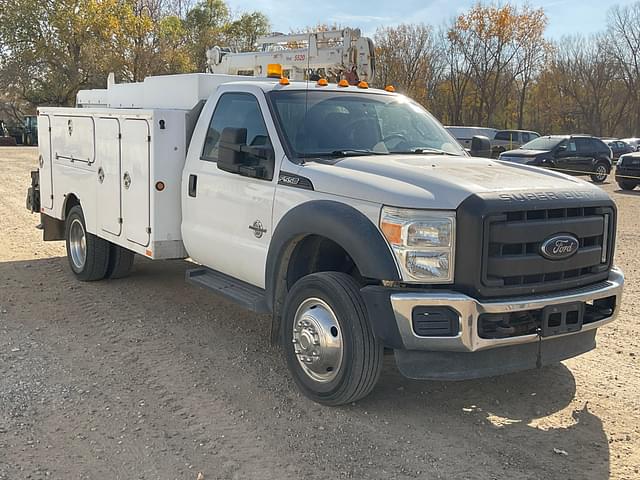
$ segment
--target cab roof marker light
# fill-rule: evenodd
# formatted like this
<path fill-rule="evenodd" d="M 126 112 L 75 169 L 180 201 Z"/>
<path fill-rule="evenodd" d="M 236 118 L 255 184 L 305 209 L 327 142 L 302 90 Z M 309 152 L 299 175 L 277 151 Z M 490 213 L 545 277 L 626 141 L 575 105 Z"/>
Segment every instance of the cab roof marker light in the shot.
<path fill-rule="evenodd" d="M 350 86 L 349 82 L 345 79 L 343 79 L 339 81 L 338 86 L 341 87 L 348 87 Z"/>
<path fill-rule="evenodd" d="M 369 87 L 368 83 L 364 81 L 360 81 L 357 86 L 362 89 L 368 89 Z"/>
<path fill-rule="evenodd" d="M 328 86 L 329 84 L 328 80 L 324 78 L 320 78 L 317 82 L 317 85 L 320 86 Z"/>
<path fill-rule="evenodd" d="M 394 91 L 395 93 L 395 87 L 392 85 L 387 85 L 384 89 L 385 91 L 393 93 Z"/>
<path fill-rule="evenodd" d="M 286 77 L 281 77 L 279 81 L 279 84 L 285 86 L 290 84 L 290 82 L 288 78 Z"/>

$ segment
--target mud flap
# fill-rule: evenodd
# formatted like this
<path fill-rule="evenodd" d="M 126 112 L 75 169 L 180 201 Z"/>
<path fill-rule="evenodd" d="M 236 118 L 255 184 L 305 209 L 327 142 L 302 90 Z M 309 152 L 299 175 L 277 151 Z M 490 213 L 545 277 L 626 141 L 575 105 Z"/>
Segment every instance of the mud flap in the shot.
<path fill-rule="evenodd" d="M 39 171 L 37 170 L 35 171 L 31 171 L 31 185 L 28 189 L 26 201 L 26 207 L 30 212 L 35 213 L 39 213 L 41 210 L 40 194 L 39 175 Z"/>
<path fill-rule="evenodd" d="M 595 339 L 596 329 L 588 331 L 555 338 L 540 339 L 536 342 L 519 345 L 508 346 L 475 352 L 438 352 L 395 350 L 395 357 L 398 368 L 405 377 L 413 379 L 432 380 L 462 380 L 486 377 L 533 369 L 547 365 L 554 364 L 592 350 L 596 345 Z"/>

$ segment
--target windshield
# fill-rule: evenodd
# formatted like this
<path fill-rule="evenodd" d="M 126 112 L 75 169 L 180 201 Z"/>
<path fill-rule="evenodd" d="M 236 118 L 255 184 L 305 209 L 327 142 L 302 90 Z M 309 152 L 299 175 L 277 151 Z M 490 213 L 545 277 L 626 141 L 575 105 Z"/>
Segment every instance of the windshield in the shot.
<path fill-rule="evenodd" d="M 269 94 L 286 142 L 296 157 L 337 156 L 360 154 L 423 153 L 445 153 L 455 155 L 466 155 L 463 149 L 451 135 L 425 110 L 417 104 L 403 96 L 327 91 L 277 91 Z"/>
<path fill-rule="evenodd" d="M 525 144 L 520 147 L 521 149 L 534 150 L 546 151 L 551 150 L 557 146 L 563 139 L 562 138 L 544 137 L 539 137 Z"/>

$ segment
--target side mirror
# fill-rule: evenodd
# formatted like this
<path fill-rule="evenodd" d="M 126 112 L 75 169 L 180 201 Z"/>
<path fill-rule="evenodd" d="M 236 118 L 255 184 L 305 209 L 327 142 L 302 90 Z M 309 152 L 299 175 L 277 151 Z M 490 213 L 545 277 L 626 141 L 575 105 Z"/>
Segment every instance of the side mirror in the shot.
<path fill-rule="evenodd" d="M 217 164 L 219 169 L 232 173 L 240 173 L 240 168 L 246 156 L 240 147 L 246 146 L 247 132 L 247 128 L 234 128 L 228 127 L 223 129 L 220 139 L 219 144 L 218 160 Z"/>
<path fill-rule="evenodd" d="M 561 145 L 557 147 L 554 153 L 555 156 L 559 156 L 566 152 L 567 150 L 567 146 L 565 145 Z"/>
<path fill-rule="evenodd" d="M 254 139 L 262 142 L 262 144 L 249 146 L 246 144 L 247 138 L 247 128 L 234 128 L 228 127 L 223 129 L 220 139 L 218 157 L 218 168 L 225 171 L 249 177 L 266 179 L 270 179 L 273 170 L 272 166 L 275 156 L 274 150 L 267 137 Z"/>
<path fill-rule="evenodd" d="M 488 137 L 484 136 L 477 135 L 472 137 L 471 144 L 470 154 L 474 157 L 484 157 L 488 158 L 491 157 L 491 143 Z"/>

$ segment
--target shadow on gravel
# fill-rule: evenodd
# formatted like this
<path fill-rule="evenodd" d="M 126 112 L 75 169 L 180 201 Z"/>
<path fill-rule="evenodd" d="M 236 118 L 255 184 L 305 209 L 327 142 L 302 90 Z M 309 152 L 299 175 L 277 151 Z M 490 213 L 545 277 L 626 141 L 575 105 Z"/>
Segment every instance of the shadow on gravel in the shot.
<path fill-rule="evenodd" d="M 627 190 L 618 189 L 614 190 L 614 193 L 623 195 L 632 196 L 640 196 L 640 190 Z"/>
<path fill-rule="evenodd" d="M 541 473 L 540 466 L 544 464 L 553 471 L 547 478 L 574 478 L 607 479 L 610 471 L 609 444 L 601 419 L 590 412 L 586 401 L 581 409 L 575 409 L 570 413 L 561 411 L 571 404 L 576 392 L 575 380 L 570 370 L 562 363 L 536 370 L 483 379 L 454 382 L 416 381 L 404 378 L 394 366 L 393 356 L 386 358 L 385 369 L 374 392 L 359 404 L 370 412 L 383 414 L 392 405 L 408 424 L 445 438 L 489 438 L 498 436 L 497 441 L 490 448 L 504 449 L 508 457 L 515 450 L 523 463 L 530 465 L 532 472 Z M 568 425 L 560 428 L 544 425 L 557 422 L 545 422 L 545 416 L 565 416 L 559 423 Z"/>
<path fill-rule="evenodd" d="M 132 311 L 125 323 L 135 326 L 125 332 L 187 356 L 221 368 L 203 367 L 201 380 L 204 386 L 214 378 L 225 391 L 229 398 L 257 416 L 268 417 L 283 404 L 299 411 L 308 424 L 300 426 L 273 418 L 269 423 L 276 433 L 313 429 L 318 438 L 328 440 L 334 429 L 315 430 L 320 425 L 336 424 L 359 435 L 367 434 L 366 441 L 384 448 L 389 440 L 411 458 L 431 454 L 456 465 L 454 470 L 470 472 L 465 478 L 479 478 L 483 471 L 494 471 L 493 462 L 505 474 L 500 478 L 560 478 L 607 479 L 610 471 L 609 445 L 600 418 L 591 413 L 586 403 L 572 412 L 565 411 L 576 395 L 575 380 L 570 370 L 561 364 L 538 370 L 479 380 L 455 382 L 414 381 L 403 378 L 395 367 L 393 356 L 386 356 L 384 372 L 372 394 L 355 405 L 333 410 L 313 404 L 298 394 L 288 377 L 279 350 L 268 345 L 269 323 L 266 317 L 256 317 L 202 289 L 184 284 L 184 271 L 192 265 L 184 261 L 154 262 L 138 258 L 131 278 L 110 282 L 75 283 L 69 274 L 66 258 L 52 258 L 28 261 L 0 263 L 0 306 L 12 316 L 29 315 L 30 310 L 23 302 L 41 303 L 46 308 L 62 308 L 65 291 L 79 289 L 89 298 L 97 312 Z M 77 327 L 94 320 L 71 318 L 60 320 L 50 334 L 66 331 L 55 329 Z M 244 384 L 247 388 L 236 393 L 228 387 Z M 261 391 L 254 401 L 245 391 Z M 151 371 L 160 378 L 173 372 Z M 47 289 L 47 281 L 61 284 Z M 38 323 L 46 334 L 47 323 Z"/>

